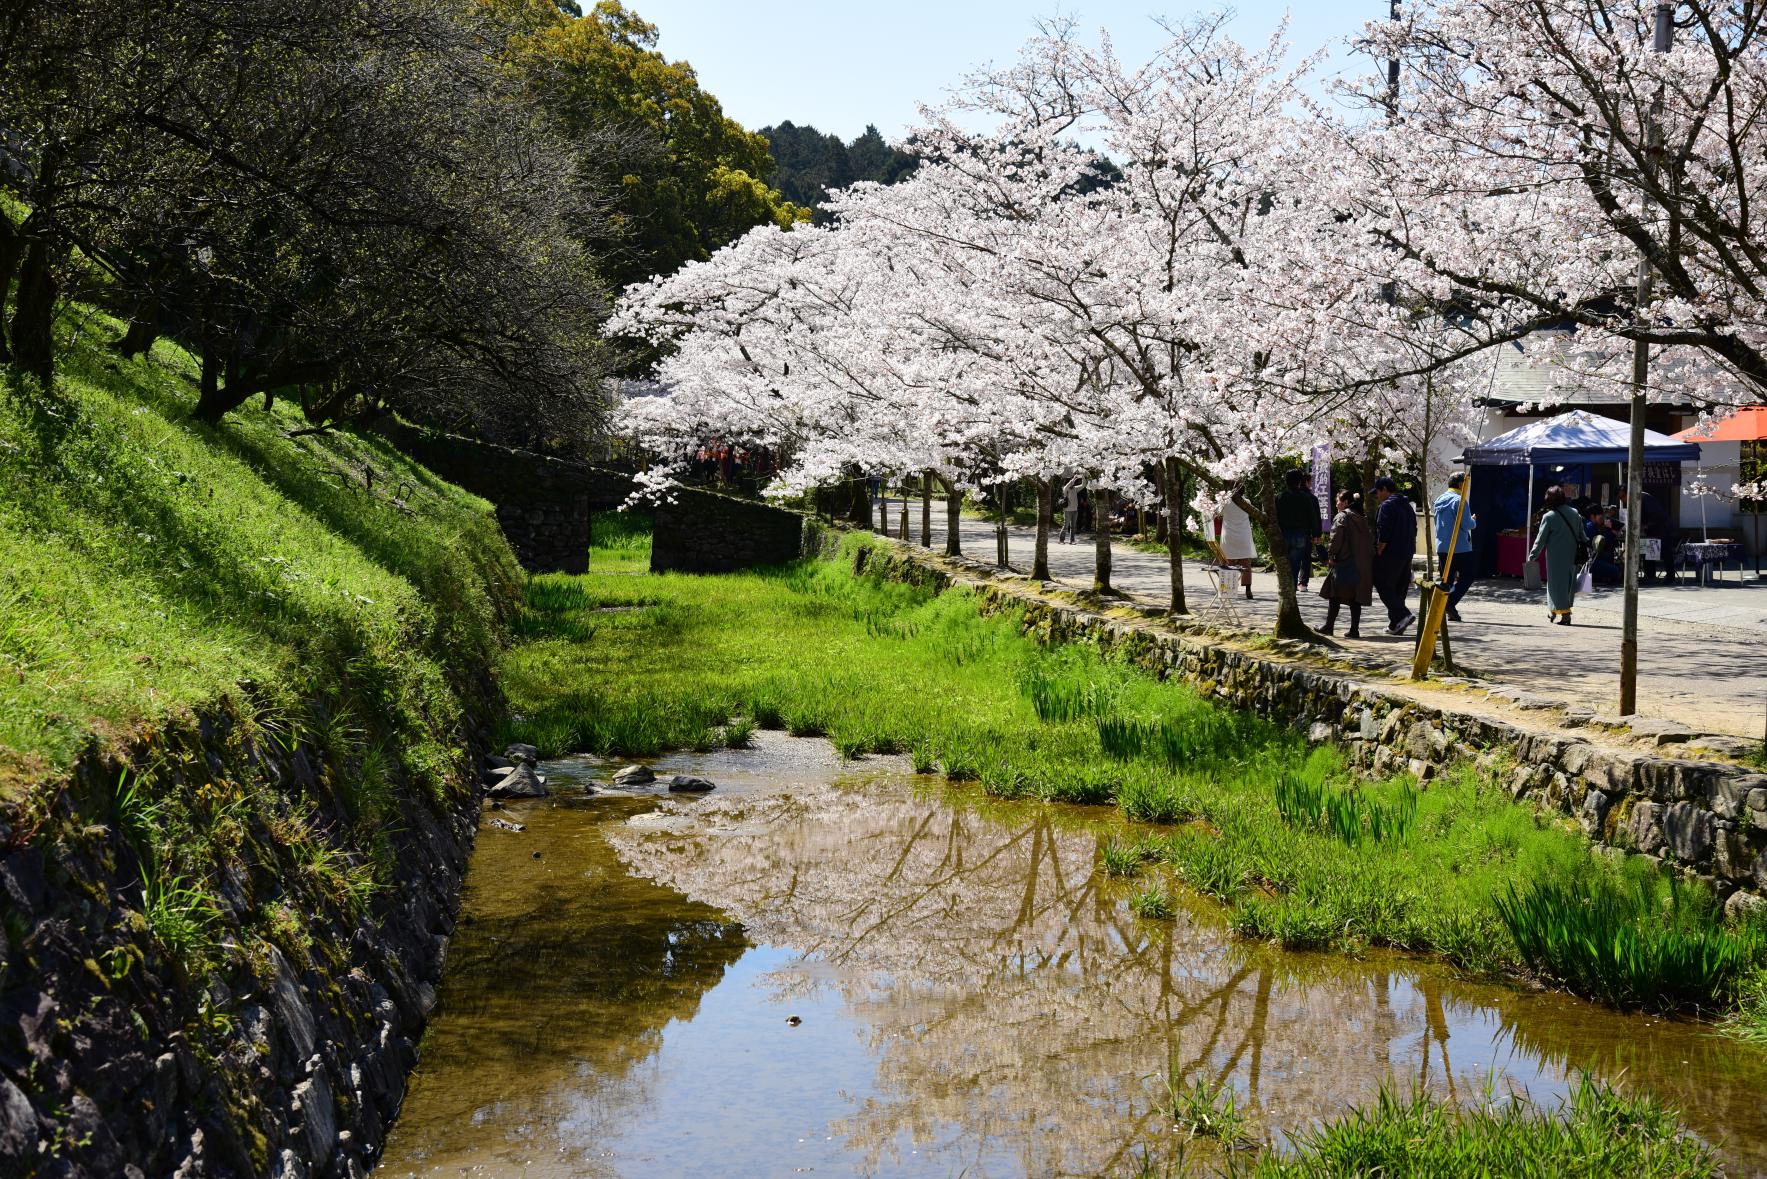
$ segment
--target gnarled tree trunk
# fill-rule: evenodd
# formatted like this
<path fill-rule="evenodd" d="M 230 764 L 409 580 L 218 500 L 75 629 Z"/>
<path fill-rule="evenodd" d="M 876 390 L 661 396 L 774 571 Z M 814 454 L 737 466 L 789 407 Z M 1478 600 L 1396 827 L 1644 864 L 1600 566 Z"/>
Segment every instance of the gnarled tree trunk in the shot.
<path fill-rule="evenodd" d="M 1279 637 L 1310 640 L 1316 636 L 1302 616 L 1299 608 L 1294 574 L 1288 559 L 1286 545 L 1277 524 L 1277 494 L 1274 468 L 1267 462 L 1259 467 L 1260 501 L 1255 508 L 1236 493 L 1236 501 L 1263 525 L 1278 583 L 1278 606 L 1274 634 Z"/>
<path fill-rule="evenodd" d="M 940 482 L 944 486 L 947 520 L 947 538 L 944 552 L 946 556 L 961 556 L 960 517 L 963 495 L 962 491 L 952 482 L 941 478 Z"/>
<path fill-rule="evenodd" d="M 1184 476 L 1179 459 L 1168 457 L 1161 463 L 1161 482 L 1166 507 L 1165 524 L 1170 585 L 1171 612 L 1175 614 L 1187 614 L 1181 533 L 1177 523 L 1182 508 L 1181 501 L 1184 484 Z"/>
<path fill-rule="evenodd" d="M 22 370 L 35 376 L 48 388 L 52 380 L 54 365 L 53 321 L 57 289 L 53 274 L 50 240 L 45 232 L 28 237 L 19 274 L 17 292 L 10 328 L 10 344 L 13 363 Z"/>
<path fill-rule="evenodd" d="M 129 358 L 146 353 L 153 345 L 159 334 L 160 309 L 157 299 L 150 297 L 142 300 L 135 309 L 124 335 L 116 342 L 115 347 L 119 354 L 125 358 Z"/>
<path fill-rule="evenodd" d="M 929 471 L 924 471 L 921 478 L 921 547 L 930 549 L 932 545 L 932 520 L 933 474 Z"/>
<path fill-rule="evenodd" d="M 1095 545 L 1095 573 L 1093 589 L 1095 593 L 1102 595 L 1111 593 L 1112 552 L 1109 518 L 1114 494 L 1109 489 L 1100 489 L 1093 492 L 1093 518 Z"/>
<path fill-rule="evenodd" d="M 1048 547 L 1053 511 L 1054 494 L 1053 479 L 1040 477 L 1036 481 L 1037 503 L 1037 520 L 1033 564 L 1030 575 L 1033 580 L 1046 581 L 1051 580 L 1048 563 Z"/>
<path fill-rule="evenodd" d="M 6 304 L 25 244 L 19 229 L 4 211 L 0 211 L 0 309 Z M 0 331 L 0 362 L 6 362 L 12 359 L 5 331 Z M 3 317 L 0 317 L 0 327 L 3 327 Z"/>

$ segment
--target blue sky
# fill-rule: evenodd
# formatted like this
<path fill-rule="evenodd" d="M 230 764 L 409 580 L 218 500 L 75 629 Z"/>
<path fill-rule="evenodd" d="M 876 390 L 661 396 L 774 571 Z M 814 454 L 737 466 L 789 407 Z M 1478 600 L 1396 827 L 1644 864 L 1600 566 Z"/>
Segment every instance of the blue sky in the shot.
<path fill-rule="evenodd" d="M 1177 20 L 1221 5 L 1154 0 L 935 0 L 803 0 L 774 6 L 747 0 L 626 0 L 627 6 L 661 29 L 659 49 L 673 60 L 687 59 L 730 116 L 752 130 L 788 119 L 851 139 L 873 121 L 888 138 L 897 138 L 916 117 L 916 101 L 935 101 L 970 69 L 991 62 L 1004 64 L 1033 32 L 1036 20 L 1058 12 L 1078 18 L 1082 29 L 1108 28 L 1124 60 L 1142 60 L 1160 42 L 1154 15 Z M 1287 11 L 1292 15 L 1289 38 L 1298 54 L 1357 32 L 1365 21 L 1387 16 L 1388 0 L 1239 0 L 1231 29 L 1243 43 L 1263 43 Z M 1340 51 L 1333 60 L 1342 69 L 1349 59 Z"/>

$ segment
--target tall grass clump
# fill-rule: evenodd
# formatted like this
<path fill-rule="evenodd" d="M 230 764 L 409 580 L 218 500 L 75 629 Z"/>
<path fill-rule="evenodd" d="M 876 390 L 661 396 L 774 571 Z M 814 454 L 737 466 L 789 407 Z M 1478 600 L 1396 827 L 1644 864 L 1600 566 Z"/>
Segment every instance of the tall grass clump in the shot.
<path fill-rule="evenodd" d="M 1269 747 L 1273 741 L 1272 727 L 1256 715 L 1219 708 L 1203 706 L 1189 708 L 1175 714 L 1153 719 L 1096 714 L 1095 725 L 1102 750 L 1110 757 L 1120 760 L 1151 759 L 1173 768 L 1188 767 L 1197 768 L 1244 761 Z"/>
<path fill-rule="evenodd" d="M 1369 839 L 1378 844 L 1406 840 L 1415 832 L 1419 793 L 1406 782 L 1393 785 L 1390 798 L 1380 798 L 1359 788 L 1337 791 L 1327 784 L 1286 768 L 1277 778 L 1274 789 L 1275 803 L 1284 821 L 1295 828 L 1326 830 L 1344 844 L 1355 845 Z"/>
<path fill-rule="evenodd" d="M 1385 1088 L 1371 1108 L 1355 1111 L 1315 1131 L 1297 1136 L 1289 1153 L 1263 1155 L 1250 1173 L 1258 1179 L 1323 1179 L 1344 1176 L 1436 1177 L 1481 1176 L 1548 1176 L 1572 1179 L 1710 1179 L 1724 1173 L 1712 1148 L 1683 1131 L 1676 1112 L 1646 1096 L 1632 1097 L 1583 1075 L 1557 1114 L 1540 1112 L 1519 1097 L 1467 1108 L 1418 1092 L 1407 1098 Z"/>
<path fill-rule="evenodd" d="M 1736 1039 L 1767 1047 L 1767 966 L 1758 966 L 1739 982 L 1736 1009 L 1723 1026 L 1725 1033 Z"/>
<path fill-rule="evenodd" d="M 1725 927 L 1708 894 L 1670 879 L 1667 899 L 1646 883 L 1598 877 L 1574 883 L 1548 879 L 1510 887 L 1496 901 L 1496 909 L 1527 965 L 1540 976 L 1560 982 L 1573 991 L 1621 1007 L 1646 1007 L 1667 1011 L 1709 1008 L 1732 998 L 1748 972 L 1767 958 L 1767 940 L 1756 926 Z"/>
<path fill-rule="evenodd" d="M 1166 1112 L 1175 1126 L 1193 1137 L 1208 1138 L 1228 1144 L 1238 1144 L 1248 1139 L 1249 1120 L 1239 1106 L 1236 1094 L 1230 1085 L 1204 1076 L 1188 1084 L 1173 1070 L 1166 1077 Z"/>

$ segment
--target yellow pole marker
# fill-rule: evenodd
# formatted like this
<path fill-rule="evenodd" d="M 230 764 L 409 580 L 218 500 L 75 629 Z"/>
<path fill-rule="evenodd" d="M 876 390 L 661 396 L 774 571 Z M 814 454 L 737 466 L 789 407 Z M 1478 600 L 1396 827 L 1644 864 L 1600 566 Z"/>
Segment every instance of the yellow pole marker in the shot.
<path fill-rule="evenodd" d="M 1444 560 L 1439 583 L 1431 597 L 1426 616 L 1420 628 L 1411 671 L 1412 681 L 1427 679 L 1437 635 L 1443 624 L 1448 602 L 1447 586 L 1470 493 L 1470 464 L 1460 491 L 1460 500 L 1456 512 L 1455 525 Z"/>

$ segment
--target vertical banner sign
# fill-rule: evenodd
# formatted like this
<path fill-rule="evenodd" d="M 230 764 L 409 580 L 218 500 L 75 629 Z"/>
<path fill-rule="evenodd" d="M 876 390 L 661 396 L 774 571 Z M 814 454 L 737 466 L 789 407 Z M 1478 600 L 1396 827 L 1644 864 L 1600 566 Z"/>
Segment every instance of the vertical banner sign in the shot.
<path fill-rule="evenodd" d="M 1322 515 L 1321 522 L 1322 529 L 1329 530 L 1332 518 L 1331 462 L 1329 448 L 1324 445 L 1316 445 L 1312 451 L 1311 489 L 1319 502 Z"/>

